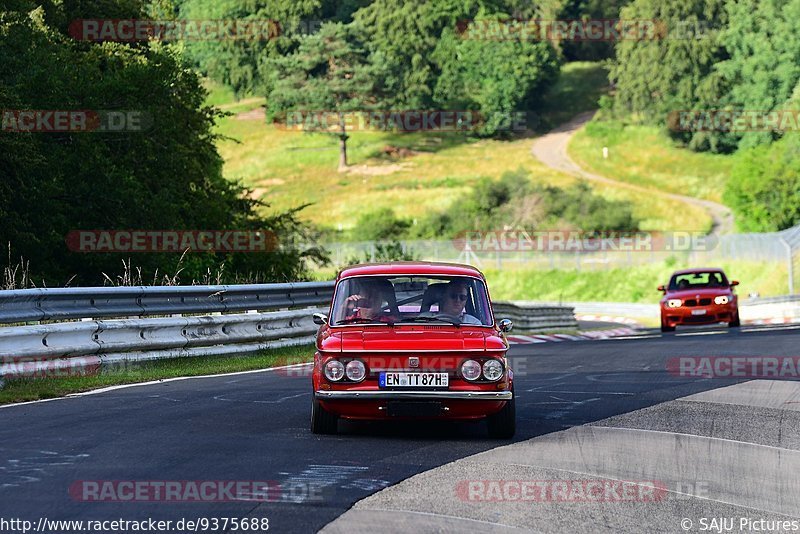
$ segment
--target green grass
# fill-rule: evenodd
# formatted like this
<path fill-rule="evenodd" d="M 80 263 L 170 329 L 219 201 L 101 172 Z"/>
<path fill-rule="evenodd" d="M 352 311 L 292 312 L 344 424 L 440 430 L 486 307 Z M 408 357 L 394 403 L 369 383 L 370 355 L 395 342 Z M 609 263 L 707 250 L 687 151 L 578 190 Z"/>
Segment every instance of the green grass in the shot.
<path fill-rule="evenodd" d="M 348 144 L 349 160 L 353 168 L 347 173 L 337 173 L 338 141 L 331 136 L 279 130 L 261 120 L 242 120 L 230 117 L 221 121 L 219 132 L 241 142 L 223 141 L 217 144 L 225 162 L 224 173 L 229 179 L 240 180 L 254 190 L 254 196 L 266 202 L 275 210 L 286 210 L 309 202 L 315 205 L 303 212 L 304 218 L 323 227 L 350 229 L 364 211 L 391 207 L 400 216 L 411 219 L 448 208 L 452 202 L 467 192 L 481 176 L 499 178 L 504 172 L 522 167 L 529 171 L 537 183 L 563 186 L 574 182 L 573 178 L 544 167 L 530 155 L 530 138 L 508 141 L 471 139 L 454 133 L 437 134 L 431 133 L 353 132 Z M 415 150 L 416 155 L 395 161 L 383 157 L 380 150 L 388 145 Z"/>
<path fill-rule="evenodd" d="M 116 385 L 127 384 L 179 377 L 196 376 L 262 369 L 283 365 L 313 361 L 314 345 L 307 345 L 269 350 L 256 355 L 244 356 L 223 356 L 193 357 L 168 359 L 127 366 L 118 369 L 102 370 L 101 374 L 82 376 L 43 378 L 10 379 L 0 391 L 0 404 L 4 404 L 60 397 L 70 394 Z"/>
<path fill-rule="evenodd" d="M 301 212 L 301 217 L 323 228 L 350 230 L 364 211 L 391 208 L 402 218 L 417 219 L 434 211 L 443 211 L 470 190 L 480 177 L 499 178 L 504 172 L 524 168 L 537 184 L 565 187 L 574 184 L 577 179 L 542 165 L 530 153 L 532 140 L 529 136 L 507 141 L 474 139 L 461 134 L 428 132 L 406 133 L 384 132 L 353 132 L 347 146 L 351 172 L 337 173 L 338 140 L 329 135 L 280 130 L 257 117 L 246 120 L 232 115 L 220 121 L 217 131 L 230 139 L 218 141 L 218 149 L 225 162 L 224 173 L 228 179 L 240 181 L 253 190 L 253 196 L 269 204 L 268 211 L 282 211 L 309 203 L 314 205 Z M 644 230 L 707 230 L 711 221 L 704 212 L 677 201 L 659 199 L 649 194 L 620 187 L 592 184 L 596 191 L 606 198 L 631 201 Z M 562 78 L 545 99 L 546 118 L 559 121 L 596 106 L 596 99 L 605 89 L 605 73 L 598 64 L 581 62 L 564 65 Z M 384 155 L 381 150 L 387 146 L 411 149 L 415 155 L 395 160 Z M 261 103 L 241 104 L 227 110 L 237 113 L 258 108 Z"/>
<path fill-rule="evenodd" d="M 209 93 L 206 99 L 206 105 L 219 106 L 229 104 L 236 101 L 235 95 L 232 89 L 224 85 L 209 79 L 203 79 L 203 86 Z"/>
<path fill-rule="evenodd" d="M 574 137 L 569 146 L 570 156 L 585 169 L 618 180 L 654 189 L 720 202 L 734 160 L 733 156 L 695 152 L 679 146 L 657 127 L 636 125 L 625 125 L 617 121 L 603 121 L 595 119 Z M 602 156 L 602 147 L 609 147 L 609 156 L 606 160 Z"/>
<path fill-rule="evenodd" d="M 527 269 L 520 267 L 483 268 L 493 300 L 513 300 L 611 302 L 657 303 L 662 295 L 656 287 L 667 282 L 672 272 L 689 266 L 679 262 L 665 262 L 626 268 L 588 271 Z M 762 296 L 785 295 L 788 277 L 785 268 L 772 263 L 739 261 L 714 263 L 713 267 L 721 267 L 731 279 L 740 280 L 737 293 L 746 297 L 750 292 L 757 292 Z"/>

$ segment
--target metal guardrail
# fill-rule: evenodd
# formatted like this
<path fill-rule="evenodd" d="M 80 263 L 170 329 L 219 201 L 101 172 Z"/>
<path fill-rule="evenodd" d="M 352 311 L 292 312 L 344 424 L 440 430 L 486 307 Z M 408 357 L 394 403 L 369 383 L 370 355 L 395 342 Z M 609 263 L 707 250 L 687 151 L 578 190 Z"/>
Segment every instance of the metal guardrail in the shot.
<path fill-rule="evenodd" d="M 532 305 L 520 302 L 496 302 L 492 306 L 496 321 L 505 318 L 512 320 L 515 330 L 519 331 L 532 332 L 563 329 L 574 329 L 578 326 L 575 316 L 575 311 L 573 307 Z"/>
<path fill-rule="evenodd" d="M 276 347 L 312 343 L 317 329 L 311 315 L 316 312 L 326 313 L 332 294 L 333 282 L 247 285 L 31 289 L 0 292 L 0 323 L 22 323 L 36 321 L 52 321 L 47 323 L 0 327 L 0 377 L 29 376 L 46 376 L 95 372 L 104 366 L 179 357 L 254 353 Z M 572 308 L 531 306 L 496 302 L 494 306 L 496 318 L 510 318 L 519 330 L 544 330 L 573 328 L 577 326 Z M 154 315 L 169 315 L 165 317 L 141 317 Z"/>
<path fill-rule="evenodd" d="M 309 282 L 304 283 L 194 286 L 164 286 L 49 288 L 0 291 L 0 322 L 5 324 L 38 321 L 179 314 L 190 313 L 225 313 L 254 310 L 259 311 L 306 306 L 318 306 L 330 303 L 334 282 Z"/>

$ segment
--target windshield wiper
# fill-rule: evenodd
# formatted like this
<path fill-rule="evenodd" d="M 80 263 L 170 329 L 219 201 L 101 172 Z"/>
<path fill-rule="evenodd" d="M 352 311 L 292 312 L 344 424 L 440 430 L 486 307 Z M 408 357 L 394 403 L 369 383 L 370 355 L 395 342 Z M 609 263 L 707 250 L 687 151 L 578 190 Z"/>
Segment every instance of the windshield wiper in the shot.
<path fill-rule="evenodd" d="M 348 319 L 343 319 L 337 322 L 336 325 L 352 324 L 357 323 L 383 324 L 393 327 L 396 321 L 382 321 L 361 317 L 353 317 Z"/>
<path fill-rule="evenodd" d="M 443 322 L 451 324 L 455 326 L 459 326 L 462 324 L 460 322 L 449 319 L 433 316 L 428 317 L 426 316 L 415 316 L 417 317 L 403 318 L 400 322 L 427 322 L 436 321 Z"/>
<path fill-rule="evenodd" d="M 352 324 L 358 322 L 373 323 L 377 323 L 386 324 L 386 323 L 367 318 L 361 317 L 353 317 L 348 319 L 348 318 L 340 320 L 336 323 L 337 325 L 348 324 Z"/>

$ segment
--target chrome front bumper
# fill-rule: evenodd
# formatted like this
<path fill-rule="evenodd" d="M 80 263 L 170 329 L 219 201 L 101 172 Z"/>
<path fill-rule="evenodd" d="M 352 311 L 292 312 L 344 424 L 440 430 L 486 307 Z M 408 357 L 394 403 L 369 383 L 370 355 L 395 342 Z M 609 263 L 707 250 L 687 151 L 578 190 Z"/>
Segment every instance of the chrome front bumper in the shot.
<path fill-rule="evenodd" d="M 365 391 L 328 391 L 318 390 L 314 393 L 316 398 L 322 400 L 381 400 L 385 399 L 392 400 L 463 400 L 506 401 L 513 399 L 513 391 L 477 391 L 473 392 L 453 391 L 407 391 L 387 390 Z"/>

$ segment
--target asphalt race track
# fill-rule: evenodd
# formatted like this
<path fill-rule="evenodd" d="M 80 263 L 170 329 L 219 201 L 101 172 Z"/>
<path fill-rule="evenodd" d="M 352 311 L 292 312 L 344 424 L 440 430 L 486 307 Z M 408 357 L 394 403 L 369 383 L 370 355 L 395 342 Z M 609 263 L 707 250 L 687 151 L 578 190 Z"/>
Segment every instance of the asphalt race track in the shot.
<path fill-rule="evenodd" d="M 357 502 L 413 476 L 509 443 L 486 439 L 484 424 L 340 424 L 340 436 L 315 436 L 309 432 L 310 378 L 295 369 L 180 380 L 117 389 L 63 399 L 0 408 L 0 516 L 31 520 L 70 520 L 143 519 L 168 520 L 235 517 L 269 518 L 270 532 L 315 532 L 345 513 Z M 740 379 L 715 379 L 677 376 L 666 371 L 666 360 L 680 356 L 798 356 L 800 326 L 688 329 L 665 335 L 650 331 L 637 338 L 514 346 L 511 351 L 516 379 L 518 430 L 513 446 L 525 454 L 541 440 L 538 451 L 563 450 L 558 469 L 571 470 L 570 457 L 583 454 L 569 435 L 580 433 L 582 444 L 614 439 L 597 429 L 615 426 L 602 420 L 609 418 L 681 436 L 706 432 L 714 413 L 669 415 L 670 401 L 744 382 Z M 95 502 L 83 500 L 73 489 L 84 481 L 271 481 L 282 490 L 267 501 L 246 495 L 224 502 Z M 726 438 L 773 447 L 800 449 L 799 411 L 784 414 L 788 422 L 777 444 L 760 435 L 762 411 L 743 410 Z M 531 517 L 531 530 L 553 532 L 588 527 L 579 514 Z M 736 461 L 763 472 L 765 479 L 782 477 L 778 469 L 755 454 L 739 454 Z M 583 460 L 612 471 L 614 461 L 621 467 L 642 449 L 623 455 Z M 791 509 L 770 507 L 754 498 L 748 509 L 792 516 Z M 711 515 L 720 500 L 699 499 Z M 621 523 L 637 531 L 653 530 L 639 523 Z M 695 444 L 695 455 L 711 454 L 710 448 Z M 681 470 L 681 466 L 661 465 L 650 469 Z M 406 482 L 383 492 L 388 498 Z M 694 457 L 696 464 L 719 459 Z M 731 512 L 719 503 L 719 515 Z M 496 517 L 479 524 L 487 528 Z M 485 470 L 474 476 L 489 478 Z M 509 475 L 496 471 L 498 480 Z M 587 530 L 605 530 L 601 524 Z"/>

